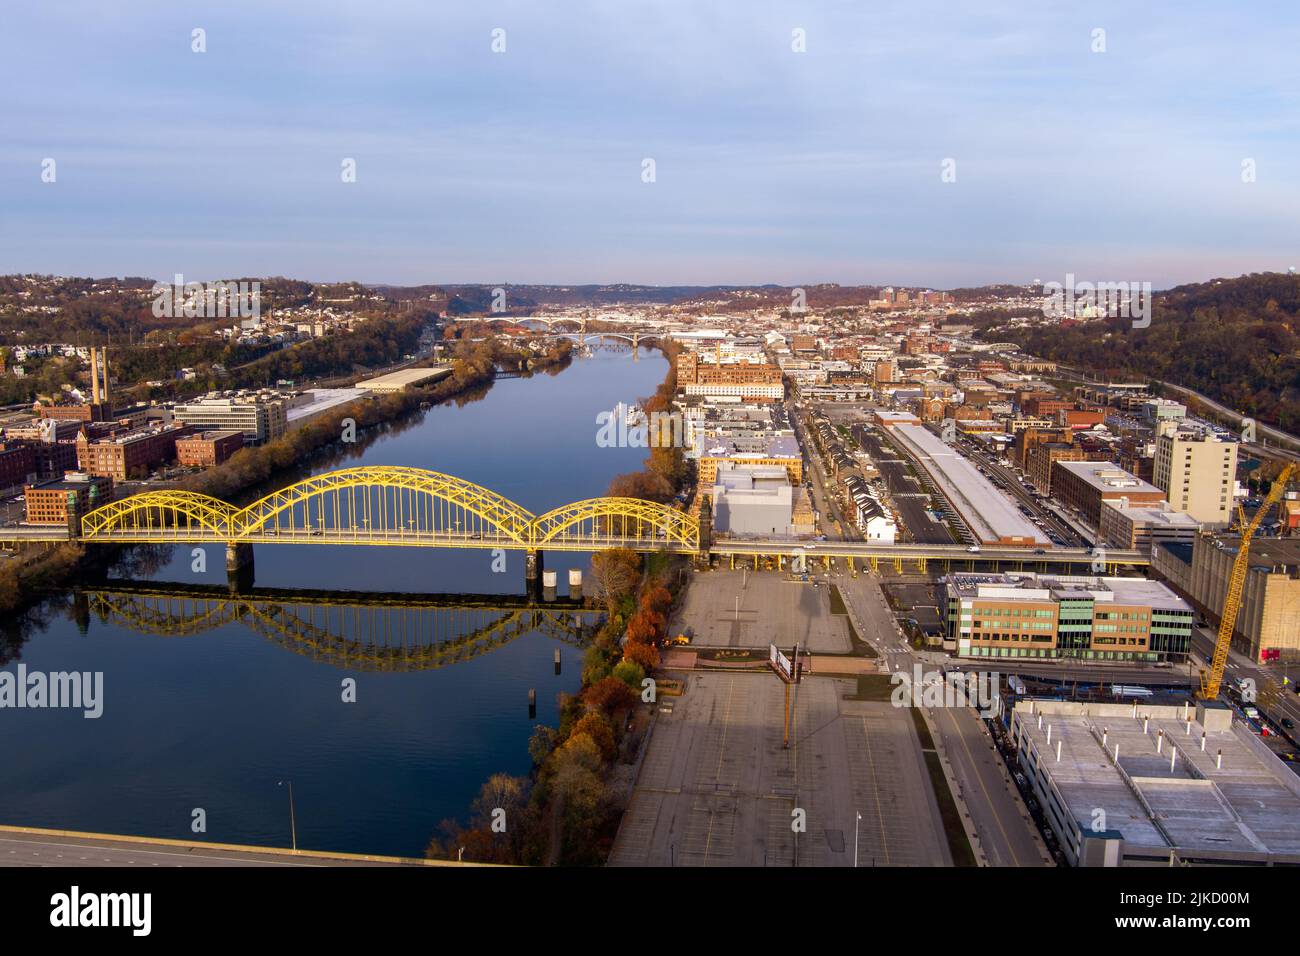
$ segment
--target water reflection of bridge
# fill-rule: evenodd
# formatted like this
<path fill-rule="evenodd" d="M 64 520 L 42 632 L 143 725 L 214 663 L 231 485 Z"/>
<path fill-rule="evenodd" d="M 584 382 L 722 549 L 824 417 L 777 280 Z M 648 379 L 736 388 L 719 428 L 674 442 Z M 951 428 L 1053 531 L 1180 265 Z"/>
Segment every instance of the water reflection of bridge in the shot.
<path fill-rule="evenodd" d="M 539 605 L 525 598 L 500 595 L 430 595 L 259 588 L 234 592 L 223 586 L 111 581 L 76 592 L 78 625 L 87 630 L 92 615 L 102 622 L 162 637 L 194 636 L 238 624 L 282 647 L 324 663 L 351 670 L 376 671 L 430 670 L 462 663 L 503 646 L 533 631 L 581 647 L 600 624 L 601 612 L 562 598 Z"/>

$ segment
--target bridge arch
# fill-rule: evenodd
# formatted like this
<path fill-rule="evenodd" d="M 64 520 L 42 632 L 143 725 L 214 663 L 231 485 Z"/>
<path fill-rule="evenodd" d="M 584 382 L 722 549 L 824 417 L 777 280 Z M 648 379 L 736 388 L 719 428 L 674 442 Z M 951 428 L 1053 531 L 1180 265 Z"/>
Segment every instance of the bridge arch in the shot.
<path fill-rule="evenodd" d="M 614 543 L 611 538 L 622 538 L 628 543 L 660 542 L 666 544 L 678 544 L 691 549 L 698 549 L 698 521 L 683 511 L 660 503 L 625 497 L 604 497 L 583 500 L 562 506 L 537 517 L 532 524 L 530 547 L 539 549 L 553 543 L 561 543 L 573 546 L 600 541 L 605 548 Z"/>
<path fill-rule="evenodd" d="M 533 515 L 521 506 L 499 494 L 467 480 L 428 470 L 397 466 L 366 466 L 323 473 L 303 480 L 259 499 L 240 511 L 235 522 L 240 539 L 287 530 L 312 532 L 316 529 L 344 529 L 369 535 L 399 536 L 405 532 L 502 540 L 525 546 Z"/>
<path fill-rule="evenodd" d="M 112 502 L 88 513 L 81 520 L 81 538 L 91 539 L 111 533 L 150 533 L 170 528 L 196 530 L 206 537 L 226 538 L 232 535 L 239 511 L 233 506 L 216 498 L 199 493 L 179 490 L 156 490 L 142 493 Z"/>

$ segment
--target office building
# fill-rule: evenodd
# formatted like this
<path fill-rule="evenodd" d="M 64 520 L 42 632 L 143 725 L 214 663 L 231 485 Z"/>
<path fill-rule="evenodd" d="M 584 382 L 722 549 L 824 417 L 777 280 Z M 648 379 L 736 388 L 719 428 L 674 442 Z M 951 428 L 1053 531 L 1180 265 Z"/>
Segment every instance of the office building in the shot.
<path fill-rule="evenodd" d="M 210 468 L 223 463 L 244 445 L 244 432 L 233 429 L 221 431 L 207 431 L 190 435 L 176 442 L 177 463 L 187 467 Z"/>
<path fill-rule="evenodd" d="M 287 401 L 277 393 L 250 393 L 223 397 L 208 397 L 177 405 L 174 410 L 174 419 L 194 426 L 199 430 L 223 430 L 236 429 L 242 431 L 246 444 L 261 444 L 281 438 L 287 431 Z"/>
<path fill-rule="evenodd" d="M 715 484 L 719 468 L 728 463 L 747 466 L 779 466 L 784 468 L 791 486 L 802 484 L 802 453 L 795 438 L 782 436 L 763 439 L 767 446 L 763 451 L 740 450 L 730 442 L 709 445 L 702 449 L 698 464 L 698 482 L 702 488 Z"/>
<path fill-rule="evenodd" d="M 1008 657 L 1068 658 L 1104 661 L 1185 661 L 1190 645 L 1194 613 L 1192 607 L 1164 584 L 1146 579 L 991 573 L 955 573 L 942 578 L 946 597 L 948 626 L 945 647 L 964 657 L 985 658 Z"/>
<path fill-rule="evenodd" d="M 1126 498 L 1103 500 L 1100 511 L 1099 533 L 1102 542 L 1109 547 L 1130 550 L 1139 550 L 1149 553 L 1154 544 L 1193 543 L 1200 529 L 1200 524 L 1188 514 L 1172 510 L 1165 501 L 1149 504 L 1130 504 Z"/>
<path fill-rule="evenodd" d="M 176 459 L 176 441 L 196 431 L 192 426 L 173 423 L 169 425 L 157 425 L 120 433 L 92 441 L 83 433 L 77 441 L 77 457 L 79 470 L 89 475 L 110 477 L 117 482 L 146 477 L 154 467 Z"/>
<path fill-rule="evenodd" d="M 1210 527 L 1227 527 L 1231 520 L 1238 447 L 1237 442 L 1221 440 L 1211 431 L 1181 428 L 1175 420 L 1158 424 L 1153 472 L 1155 485 L 1165 493 L 1172 509 L 1190 514 L 1203 525 Z"/>
<path fill-rule="evenodd" d="M 1123 501 L 1129 505 L 1142 504 L 1158 504 L 1166 499 L 1161 490 L 1141 480 L 1110 462 L 1102 461 L 1070 461 L 1058 460 L 1053 462 L 1052 495 L 1061 503 L 1075 510 L 1094 528 L 1100 526 L 1102 502 L 1106 501 L 1119 502 Z"/>

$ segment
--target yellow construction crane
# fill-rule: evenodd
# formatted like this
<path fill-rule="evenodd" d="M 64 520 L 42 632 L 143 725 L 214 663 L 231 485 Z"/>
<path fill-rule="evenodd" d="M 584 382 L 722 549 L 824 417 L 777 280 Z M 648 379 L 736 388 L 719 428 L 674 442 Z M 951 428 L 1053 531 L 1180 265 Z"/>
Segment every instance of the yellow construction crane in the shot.
<path fill-rule="evenodd" d="M 1250 521 L 1246 521 L 1244 511 L 1238 505 L 1238 520 L 1241 536 L 1237 552 L 1232 567 L 1210 670 L 1201 669 L 1199 697 L 1208 701 L 1217 699 L 1224 674 L 1249 566 L 1249 550 L 1252 537 L 1265 516 L 1282 497 L 1288 482 L 1297 468 L 1297 463 L 1288 463 L 1273 483 L 1267 496 Z"/>

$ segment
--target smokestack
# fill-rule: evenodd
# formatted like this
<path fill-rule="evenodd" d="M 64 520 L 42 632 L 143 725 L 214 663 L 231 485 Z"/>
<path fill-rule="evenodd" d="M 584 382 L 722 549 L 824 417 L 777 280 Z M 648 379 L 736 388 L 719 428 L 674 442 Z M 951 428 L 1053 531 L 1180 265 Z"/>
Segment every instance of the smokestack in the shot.
<path fill-rule="evenodd" d="M 100 399 L 99 379 L 98 370 L 98 349 L 91 346 L 90 353 L 92 395 L 92 400 L 94 404 L 100 404 Z"/>
<path fill-rule="evenodd" d="M 109 381 L 110 377 L 107 352 L 108 354 L 107 346 L 101 350 L 101 362 L 100 362 L 103 378 L 103 382 L 101 392 L 101 400 L 111 415 L 111 407 L 109 389 Z"/>

